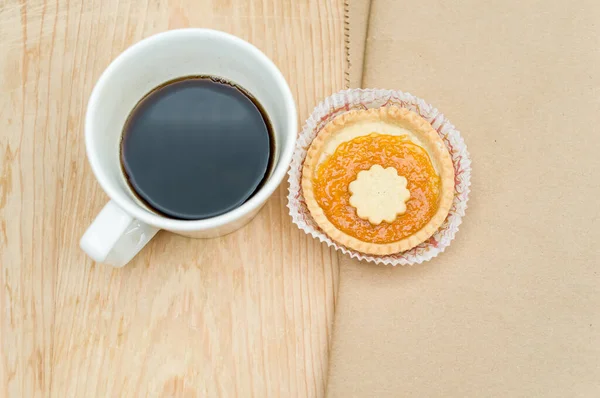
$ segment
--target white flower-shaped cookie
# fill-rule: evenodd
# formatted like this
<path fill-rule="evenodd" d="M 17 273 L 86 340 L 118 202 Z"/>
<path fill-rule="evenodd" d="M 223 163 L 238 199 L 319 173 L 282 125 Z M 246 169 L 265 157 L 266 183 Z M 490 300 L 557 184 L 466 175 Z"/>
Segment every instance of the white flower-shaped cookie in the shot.
<path fill-rule="evenodd" d="M 357 175 L 357 179 L 349 184 L 349 190 L 351 194 L 350 203 L 357 211 L 357 215 L 362 219 L 368 220 L 372 225 L 379 225 L 382 221 L 393 222 L 399 214 L 403 214 L 406 210 L 406 202 L 410 197 L 410 193 L 407 187 L 407 181 L 405 177 L 399 176 L 396 169 L 392 167 L 384 168 L 377 164 L 372 166 L 369 170 L 360 171 Z"/>

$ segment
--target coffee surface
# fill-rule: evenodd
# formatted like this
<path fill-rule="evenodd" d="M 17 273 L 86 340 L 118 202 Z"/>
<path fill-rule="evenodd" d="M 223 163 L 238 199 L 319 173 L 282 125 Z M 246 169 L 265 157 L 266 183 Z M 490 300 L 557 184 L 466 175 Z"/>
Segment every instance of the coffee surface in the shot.
<path fill-rule="evenodd" d="M 210 77 L 188 77 L 166 83 L 147 94 L 134 108 L 125 124 L 121 145 L 121 163 L 128 182 L 137 196 L 153 210 L 171 218 L 189 220 L 203 219 L 223 214 L 240 206 L 252 196 L 268 176 L 274 152 L 274 141 L 271 127 L 266 114 L 259 103 L 243 89 L 225 81 Z"/>

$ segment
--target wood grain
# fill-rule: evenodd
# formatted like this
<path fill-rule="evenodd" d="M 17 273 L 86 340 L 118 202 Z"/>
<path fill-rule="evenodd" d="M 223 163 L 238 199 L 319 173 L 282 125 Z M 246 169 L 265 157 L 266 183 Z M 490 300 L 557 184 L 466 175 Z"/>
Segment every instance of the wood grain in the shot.
<path fill-rule="evenodd" d="M 169 396 L 192 397 L 265 396 L 306 397 L 323 395 L 338 273 L 336 255 L 295 229 L 287 214 L 284 183 L 253 222 L 239 232 L 216 240 L 193 240 L 161 232 L 128 267 L 119 270 L 92 263 L 78 248 L 79 237 L 108 199 L 93 177 L 86 160 L 82 129 L 86 102 L 96 79 L 113 58 L 131 44 L 151 34 L 178 27 L 210 27 L 230 32 L 255 44 L 277 63 L 293 89 L 302 121 L 320 99 L 344 87 L 343 0 L 312 1 L 304 0 L 92 0 L 86 1 L 0 0 L 0 259 L 1 263 L 0 368 L 0 397 L 68 397 Z"/>

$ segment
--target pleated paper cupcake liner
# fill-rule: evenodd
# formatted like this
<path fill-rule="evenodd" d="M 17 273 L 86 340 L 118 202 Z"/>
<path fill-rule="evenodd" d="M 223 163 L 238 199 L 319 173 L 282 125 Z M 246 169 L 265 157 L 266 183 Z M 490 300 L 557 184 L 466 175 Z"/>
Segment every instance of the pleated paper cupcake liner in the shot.
<path fill-rule="evenodd" d="M 289 186 L 288 205 L 289 211 L 294 223 L 306 233 L 351 257 L 364 261 L 395 266 L 418 264 L 431 259 L 446 249 L 454 238 L 465 214 L 470 189 L 471 161 L 464 141 L 459 132 L 445 116 L 430 104 L 421 99 L 410 94 L 398 91 L 379 89 L 351 89 L 339 92 L 327 98 L 317 106 L 305 123 L 298 139 L 288 175 Z M 335 242 L 324 233 L 313 220 L 304 199 L 301 186 L 301 175 L 303 165 L 309 146 L 320 130 L 329 122 L 339 115 L 352 110 L 361 110 L 386 106 L 395 106 L 405 108 L 417 113 L 430 123 L 443 140 L 451 155 L 455 171 L 455 193 L 453 202 L 447 218 L 437 232 L 426 241 L 407 251 L 383 256 L 368 255 L 348 248 Z"/>

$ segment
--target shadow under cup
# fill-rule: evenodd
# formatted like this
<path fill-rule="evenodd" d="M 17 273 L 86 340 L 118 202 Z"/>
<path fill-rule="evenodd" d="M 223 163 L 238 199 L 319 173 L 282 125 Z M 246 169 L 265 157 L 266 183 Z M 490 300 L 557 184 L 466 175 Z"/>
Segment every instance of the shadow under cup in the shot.
<path fill-rule="evenodd" d="M 296 136 L 297 116 L 289 88 L 280 72 L 265 55 L 248 43 L 236 37 L 220 32 L 201 29 L 182 29 L 159 34 L 144 40 L 129 48 L 110 65 L 98 82 L 90 100 L 86 122 L 86 143 L 90 162 L 98 180 L 109 196 L 122 208 L 134 217 L 154 226 L 191 236 L 206 237 L 222 235 L 238 228 L 257 212 L 284 177 L 290 161 Z M 166 217 L 151 210 L 134 194 L 123 173 L 120 157 L 121 140 L 125 123 L 131 112 L 142 98 L 156 88 L 167 82 L 187 76 L 214 76 L 238 85 L 249 92 L 263 108 L 270 123 L 275 141 L 272 165 L 262 186 L 242 205 L 224 214 L 212 218 L 196 220 L 180 220 Z"/>

